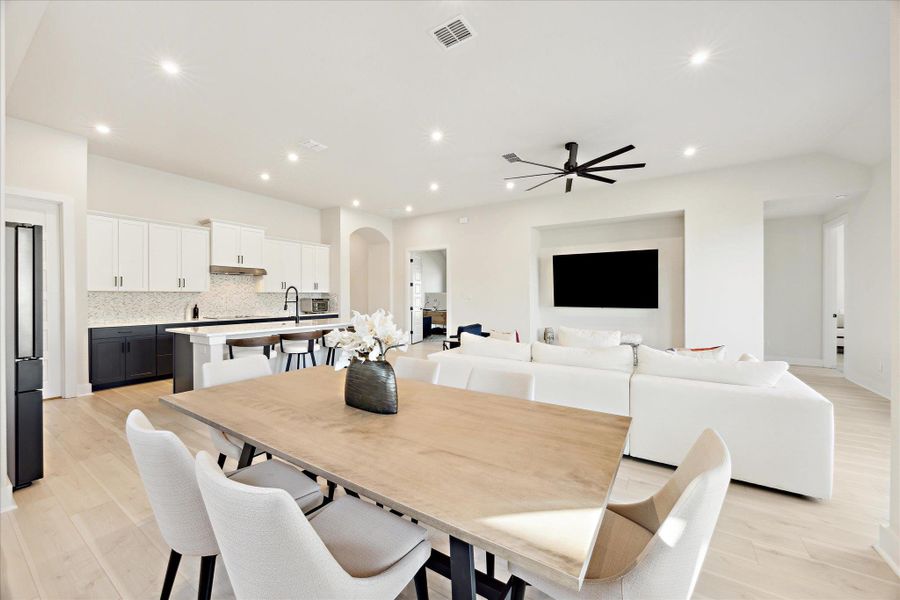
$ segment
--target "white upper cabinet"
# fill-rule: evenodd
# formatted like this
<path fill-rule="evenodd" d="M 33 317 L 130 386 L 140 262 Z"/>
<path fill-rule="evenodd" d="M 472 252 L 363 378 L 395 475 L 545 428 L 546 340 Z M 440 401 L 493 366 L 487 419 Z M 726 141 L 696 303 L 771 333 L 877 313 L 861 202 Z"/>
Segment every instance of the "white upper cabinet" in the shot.
<path fill-rule="evenodd" d="M 329 292 L 330 254 L 330 248 L 326 246 L 307 244 L 303 244 L 301 250 L 301 280 L 300 291 L 306 293 Z"/>
<path fill-rule="evenodd" d="M 146 291 L 148 287 L 148 223 L 141 221 L 135 221 L 97 215 L 89 215 L 87 220 L 88 226 L 88 278 L 87 285 L 89 291 Z"/>
<path fill-rule="evenodd" d="M 149 226 L 149 291 L 181 291 L 179 263 L 180 263 L 180 245 L 181 229 L 175 226 L 152 223 Z"/>
<path fill-rule="evenodd" d="M 218 266 L 226 266 L 256 268 L 264 268 L 264 251 L 263 246 L 265 238 L 263 229 L 231 223 L 210 220 L 211 244 L 211 264 Z"/>
<path fill-rule="evenodd" d="M 300 279 L 301 269 L 300 263 L 301 259 L 301 243 L 267 239 L 264 243 L 264 265 L 267 273 L 263 281 L 263 292 L 283 292 L 291 286 L 299 287 L 301 283 Z"/>
<path fill-rule="evenodd" d="M 210 246 L 209 239 L 209 231 L 193 228 L 181 228 L 180 235 L 179 267 L 181 282 L 181 291 L 194 292 L 200 292 L 209 290 L 209 268 L 210 264 L 209 257 Z"/>

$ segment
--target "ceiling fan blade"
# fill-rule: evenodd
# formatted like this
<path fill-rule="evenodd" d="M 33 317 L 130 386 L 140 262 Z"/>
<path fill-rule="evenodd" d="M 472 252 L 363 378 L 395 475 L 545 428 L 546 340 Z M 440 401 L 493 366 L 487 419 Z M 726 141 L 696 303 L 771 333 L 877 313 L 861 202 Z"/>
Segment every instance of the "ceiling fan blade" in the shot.
<path fill-rule="evenodd" d="M 561 174 L 556 176 L 542 182 L 532 187 L 525 190 L 526 192 L 532 190 L 545 184 L 555 180 L 561 177 L 564 177 L 565 174 Z"/>
<path fill-rule="evenodd" d="M 579 169 L 587 168 L 604 161 L 635 149 L 635 146 L 629 145 L 609 153 L 605 155 L 601 156 L 579 166 Z"/>
<path fill-rule="evenodd" d="M 565 192 L 568 193 L 572 190 L 572 186 L 573 180 L 569 177 L 566 181 L 566 187 Z"/>
<path fill-rule="evenodd" d="M 521 176 L 509 177 L 504 178 L 504 180 L 513 180 L 517 179 L 535 177 L 542 176 L 557 175 L 559 172 L 555 172 L 551 173 L 543 173 L 531 175 L 525 175 Z"/>
<path fill-rule="evenodd" d="M 615 180 L 599 176 L 597 176 L 582 172 L 577 172 L 578 177 L 583 177 L 594 180 L 602 182 L 611 184 L 615 183 Z"/>
<path fill-rule="evenodd" d="M 520 160 L 519 162 L 529 164 L 546 168 L 552 169 L 558 172 L 562 172 L 563 170 L 558 167 L 533 162 L 524 160 Z"/>
<path fill-rule="evenodd" d="M 591 172 L 607 171 L 623 169 L 631 169 L 644 168 L 646 165 L 646 163 L 632 163 L 634 164 L 612 165 L 589 168 L 584 170 L 584 172 L 592 173 Z"/>

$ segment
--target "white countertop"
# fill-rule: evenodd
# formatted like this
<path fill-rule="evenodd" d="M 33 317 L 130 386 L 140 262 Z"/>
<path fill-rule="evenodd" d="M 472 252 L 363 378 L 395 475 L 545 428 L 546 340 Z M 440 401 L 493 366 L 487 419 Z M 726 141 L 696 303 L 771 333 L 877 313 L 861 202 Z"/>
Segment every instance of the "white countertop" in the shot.
<path fill-rule="evenodd" d="M 319 329 L 329 329 L 348 326 L 349 322 L 334 318 L 302 320 L 299 324 L 292 320 L 277 322 L 247 323 L 183 327 L 167 329 L 167 332 L 177 334 L 190 335 L 193 341 L 250 337 L 261 335 L 315 331 Z"/>
<path fill-rule="evenodd" d="M 104 320 L 90 322 L 89 328 L 116 327 L 136 326 L 157 325 L 171 323 L 207 323 L 219 321 L 238 321 L 264 319 L 283 319 L 287 320 L 293 318 L 289 315 L 285 314 L 283 315 L 264 315 L 233 317 L 201 317 L 198 319 L 162 319 L 156 318 L 152 319 Z M 321 317 L 337 318 L 338 312 L 323 313 Z M 307 322 L 307 317 L 317 313 L 301 313 L 301 317 Z"/>

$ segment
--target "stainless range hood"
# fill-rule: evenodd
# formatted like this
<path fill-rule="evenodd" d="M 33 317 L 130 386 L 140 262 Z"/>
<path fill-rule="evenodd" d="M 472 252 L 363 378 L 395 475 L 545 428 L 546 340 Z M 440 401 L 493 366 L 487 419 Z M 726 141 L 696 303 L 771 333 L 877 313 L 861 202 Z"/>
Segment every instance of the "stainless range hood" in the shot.
<path fill-rule="evenodd" d="M 237 266 L 230 266 L 210 265 L 210 273 L 213 274 L 240 275 L 245 275 L 262 276 L 268 274 L 265 268 L 256 268 Z"/>

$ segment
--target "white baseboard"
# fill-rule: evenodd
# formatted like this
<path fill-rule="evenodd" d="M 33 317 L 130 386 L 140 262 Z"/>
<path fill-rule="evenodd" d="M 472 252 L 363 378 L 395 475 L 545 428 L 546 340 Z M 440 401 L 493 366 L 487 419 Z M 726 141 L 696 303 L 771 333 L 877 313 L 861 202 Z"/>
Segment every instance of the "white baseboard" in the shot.
<path fill-rule="evenodd" d="M 876 552 L 880 555 L 896 574 L 900 577 L 900 537 L 890 528 L 888 524 L 883 524 L 879 530 L 879 538 L 877 543 L 873 546 Z"/>
<path fill-rule="evenodd" d="M 12 494 L 12 485 L 8 478 L 4 477 L 4 481 L 0 485 L 0 513 L 10 511 L 16 509 L 17 507 Z"/>
<path fill-rule="evenodd" d="M 823 367 L 823 359 L 819 358 L 809 358 L 795 357 L 777 356 L 765 355 L 765 360 L 770 361 L 782 361 L 795 366 Z"/>
<path fill-rule="evenodd" d="M 844 376 L 848 381 L 866 389 L 871 392 L 884 398 L 890 400 L 890 392 L 886 389 L 881 389 L 882 384 L 881 382 L 875 383 L 863 378 L 847 373 L 845 367 Z"/>
<path fill-rule="evenodd" d="M 78 384 L 77 391 L 77 396 L 83 396 L 92 394 L 92 386 L 89 382 L 84 384 Z"/>

